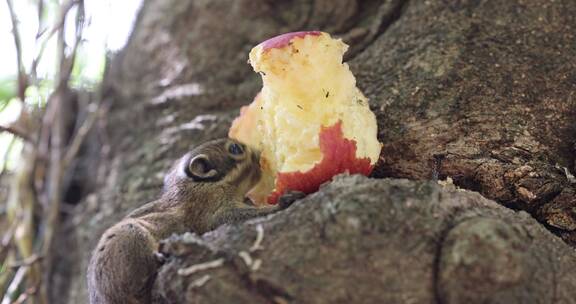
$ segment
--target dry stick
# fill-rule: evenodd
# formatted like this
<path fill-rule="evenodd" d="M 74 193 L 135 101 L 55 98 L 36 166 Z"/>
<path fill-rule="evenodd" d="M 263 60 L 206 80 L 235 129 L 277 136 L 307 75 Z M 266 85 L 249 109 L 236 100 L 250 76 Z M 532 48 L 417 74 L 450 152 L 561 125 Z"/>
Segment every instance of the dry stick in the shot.
<path fill-rule="evenodd" d="M 60 69 L 65 72 L 60 76 L 66 76 L 61 82 L 67 84 L 70 78 L 75 61 L 76 56 L 79 46 L 82 41 L 82 36 L 84 24 L 84 0 L 73 1 L 77 6 L 78 10 L 76 15 L 75 24 L 75 38 L 73 46 L 69 58 L 63 57 L 65 60 L 62 61 Z"/>
<path fill-rule="evenodd" d="M 18 23 L 12 0 L 6 0 L 8 7 L 13 29 L 12 30 L 17 59 L 18 77 L 18 98 L 24 104 L 26 96 L 25 95 L 29 82 L 22 59 L 22 48 Z M 41 283 L 39 265 L 32 265 L 29 267 L 22 267 L 18 269 L 9 286 L 5 295 L 3 295 L 3 303 L 9 301 L 12 297 L 11 293 L 16 292 L 26 275 L 26 283 L 32 282 L 37 286 Z M 26 217 L 27 219 L 23 222 L 16 221 L 20 227 L 15 229 L 26 231 L 22 236 L 13 238 L 16 246 L 25 259 L 32 253 L 32 244 L 34 237 L 33 229 L 25 229 L 22 227 L 32 227 L 32 217 Z M 21 202 L 22 206 L 24 212 L 33 214 L 35 197 L 30 188 L 22 188 L 29 183 L 24 182 L 15 189 L 11 189 L 16 191 L 24 197 L 29 197 L 26 201 L 28 204 Z M 26 140 L 24 147 L 25 151 L 27 146 L 33 150 L 26 154 L 35 155 L 30 159 L 25 161 L 35 162 L 36 147 L 32 146 L 31 138 L 22 132 L 15 133 L 16 129 L 2 128 L 2 131 L 10 132 L 21 137 Z M 37 303 L 42 304 L 47 303 L 47 298 L 40 295 Z M 22 177 L 30 181 L 33 175 L 27 173 L 28 177 Z"/>
<path fill-rule="evenodd" d="M 8 267 L 15 268 L 17 268 L 25 266 L 30 266 L 35 263 L 36 263 L 42 259 L 44 257 L 34 254 L 21 261 L 16 261 L 9 264 L 8 263 Z"/>
<path fill-rule="evenodd" d="M 13 5 L 12 0 L 6 0 L 7 6 L 8 4 L 9 13 L 13 29 L 12 30 L 13 37 L 16 50 L 17 61 L 18 75 L 18 95 L 21 102 L 25 102 L 25 93 L 27 85 L 26 82 L 26 77 L 22 59 L 22 49 L 20 35 L 18 28 L 18 20 L 17 20 Z"/>
<path fill-rule="evenodd" d="M 35 152 L 34 148 L 30 143 L 25 143 L 23 148 L 22 155 L 23 161 L 19 162 L 19 168 L 16 172 L 11 189 L 13 192 L 8 202 L 9 212 L 9 220 L 17 225 L 16 230 L 17 232 L 14 237 L 14 243 L 20 256 L 25 259 L 33 255 L 34 251 L 35 232 L 34 225 L 34 217 L 33 213 L 36 205 L 36 195 L 30 187 L 30 182 L 33 177 L 33 167 L 35 156 Z M 33 264 L 26 268 L 26 284 L 37 286 L 41 280 L 41 270 L 39 264 Z M 39 298 L 36 303 L 47 303 Z M 11 254 L 13 260 L 15 259 L 16 253 Z"/>
<path fill-rule="evenodd" d="M 5 264 L 5 260 L 8 254 L 9 250 L 12 246 L 13 239 L 16 226 L 15 222 L 11 224 L 11 225 L 6 233 L 2 238 L 0 245 L 1 245 L 0 250 L 0 265 L 4 265 Z M 0 291 L 1 293 L 1 288 Z"/>
<path fill-rule="evenodd" d="M 49 153 L 48 158 L 48 190 L 45 220 L 45 226 L 42 247 L 42 255 L 46 257 L 42 264 L 43 272 L 43 280 L 40 286 L 40 294 L 44 299 L 50 289 L 47 285 L 50 280 L 52 269 L 51 265 L 53 248 L 53 242 L 58 227 L 60 206 L 62 198 L 62 182 L 63 174 L 61 165 L 62 151 L 63 124 L 61 120 L 62 108 L 62 100 L 67 83 L 64 78 L 62 72 L 62 68 L 65 57 L 65 45 L 64 30 L 65 25 L 64 22 L 58 31 L 57 43 L 60 66 L 57 75 L 55 88 L 48 100 L 47 110 L 43 122 L 43 135 L 45 135 L 43 144 L 49 144 L 47 153 Z"/>
<path fill-rule="evenodd" d="M 38 0 L 37 11 L 37 19 L 38 25 L 35 38 L 35 42 L 34 46 L 36 50 L 39 44 L 40 46 L 40 49 L 37 54 L 34 58 L 29 72 L 30 80 L 33 85 L 38 85 L 37 71 L 37 66 L 39 62 L 46 47 L 48 41 L 50 40 L 51 36 L 47 37 L 42 43 L 38 44 L 40 39 L 48 28 L 44 28 L 44 0 Z"/>
<path fill-rule="evenodd" d="M 9 268 L 4 268 L 2 272 L 0 272 L 0 301 L 6 296 L 7 288 L 8 290 L 7 286 L 9 286 L 13 279 L 16 273 L 15 269 Z M 10 262 L 14 260 L 14 256 L 13 252 L 7 252 L 11 255 L 7 255 L 6 262 Z"/>
<path fill-rule="evenodd" d="M 9 293 L 8 290 L 4 296 L 3 295 L 3 299 L 2 303 L 6 302 L 6 298 L 8 298 L 8 302 L 12 304 L 14 304 L 25 303 L 27 299 L 28 300 L 30 296 L 35 295 L 37 291 L 37 286 L 33 287 L 31 287 L 26 289 L 24 292 L 19 295 L 17 299 L 13 302 L 9 302 L 11 297 L 12 298 L 15 291 Z M 22 282 L 22 278 L 18 276 L 20 272 L 17 272 L 12 283 L 8 289 L 10 292 L 10 288 L 13 286 L 20 287 L 13 283 L 15 282 L 19 284 L 18 285 Z M 23 267 L 18 270 L 22 270 L 22 273 L 25 273 L 27 267 Z"/>
<path fill-rule="evenodd" d="M 42 247 L 43 254 L 46 258 L 43 262 L 44 279 L 41 289 L 41 294 L 46 294 L 49 289 L 46 285 L 48 284 L 51 273 L 51 265 L 53 248 L 53 243 L 58 226 L 59 220 L 60 207 L 62 199 L 62 185 L 63 173 L 61 164 L 62 156 L 62 138 L 63 128 L 61 118 L 62 95 L 61 88 L 57 88 L 50 101 L 55 108 L 55 115 L 52 122 L 50 146 L 50 160 L 49 164 L 48 175 L 50 182 L 48 188 L 48 199 L 49 203 L 47 212 L 43 248 Z"/>
<path fill-rule="evenodd" d="M 24 278 L 27 271 L 26 267 L 20 267 L 16 273 L 16 274 L 8 287 L 6 292 L 2 300 L 1 304 L 10 304 L 12 299 L 17 291 L 18 291 L 19 287 L 23 281 Z"/>
<path fill-rule="evenodd" d="M 89 132 L 91 130 L 101 113 L 100 104 L 96 104 L 96 109 L 88 115 L 82 124 L 73 138 L 72 142 L 66 152 L 62 161 L 62 170 L 67 170 L 69 166 L 72 161 L 76 156 L 81 146 Z"/>
<path fill-rule="evenodd" d="M 65 40 L 64 36 L 65 18 L 62 17 L 62 22 L 58 31 L 58 48 L 60 59 L 60 65 L 57 77 L 58 81 L 55 92 L 51 95 L 50 102 L 53 110 L 51 119 L 44 122 L 51 124 L 50 140 L 50 145 L 51 149 L 50 154 L 50 179 L 48 220 L 46 228 L 44 252 L 46 257 L 46 261 L 50 261 L 50 253 L 55 232 L 58 223 L 60 206 L 62 197 L 61 190 L 61 185 L 63 177 L 63 160 L 62 145 L 63 127 L 61 119 L 62 111 L 62 99 L 64 96 L 63 92 L 67 87 L 74 60 L 73 61 L 81 36 L 81 30 L 77 30 L 75 44 L 71 56 L 67 58 L 65 52 Z M 82 5 L 83 1 L 69 1 L 60 7 L 60 15 L 65 16 L 70 9 L 69 5 L 77 4 Z M 80 7 L 77 15 L 84 15 Z M 77 150 L 81 143 L 79 141 Z M 88 132 L 88 130 L 82 132 Z"/>
<path fill-rule="evenodd" d="M 38 132 L 39 134 L 39 138 L 35 147 L 37 155 L 35 161 L 38 167 L 39 160 L 42 160 L 43 166 L 47 172 L 49 170 L 48 166 L 49 162 L 48 155 L 51 124 L 54 116 L 53 113 L 53 103 L 49 103 L 46 105 L 46 109 L 42 117 L 42 123 Z M 45 184 L 40 181 L 48 179 L 46 177 L 49 173 L 45 173 L 42 175 L 36 175 L 32 182 L 36 190 L 37 201 L 47 210 L 50 205 L 48 201 L 50 195 L 47 190 L 43 189 Z M 48 277 L 42 277 L 37 283 L 37 292 L 36 297 L 39 298 L 41 303 L 48 303 L 47 289 L 45 287 L 45 283 L 43 283 Z M 39 235 L 36 239 L 36 245 L 42 247 L 44 242 L 43 235 Z M 46 265 L 40 263 L 39 265 L 44 274 L 46 271 Z M 42 216 L 43 221 L 46 221 L 46 216 Z M 36 250 L 42 252 L 42 248 Z"/>
<path fill-rule="evenodd" d="M 64 175 L 63 158 L 63 124 L 62 120 L 64 91 L 68 88 L 68 84 L 74 63 L 77 50 L 82 38 L 84 8 L 82 0 L 73 2 L 78 5 L 78 10 L 76 20 L 76 40 L 69 58 L 65 53 L 65 17 L 61 27 L 58 31 L 58 46 L 60 66 L 57 75 L 57 80 L 56 89 L 50 101 L 54 107 L 54 116 L 51 122 L 50 160 L 49 173 L 50 182 L 49 187 L 49 201 L 47 219 L 43 245 L 44 267 L 45 280 L 40 287 L 40 293 L 45 295 L 50 288 L 48 285 L 52 270 L 51 265 L 53 253 L 53 245 L 60 218 L 60 208 L 62 201 L 62 184 Z M 61 7 L 61 16 L 65 16 L 69 10 L 64 3 Z"/>
<path fill-rule="evenodd" d="M 58 21 L 52 28 L 48 33 L 48 34 L 41 44 L 38 52 L 32 62 L 30 73 L 33 83 L 37 83 L 37 74 L 36 72 L 38 64 L 39 64 L 50 39 L 57 33 L 58 33 L 59 29 L 63 27 L 65 23 L 65 19 L 68 13 L 74 6 L 81 1 L 75 0 L 69 0 L 61 6 Z M 46 30 L 41 30 L 40 26 L 36 35 L 38 40 Z M 40 1 L 42 6 L 43 4 L 42 0 L 41 1 Z M 39 25 L 40 25 L 40 17 L 39 18 Z"/>
<path fill-rule="evenodd" d="M 26 302 L 30 296 L 35 294 L 36 292 L 36 288 L 29 288 L 19 296 L 17 300 L 12 303 L 13 304 L 21 304 Z"/>
<path fill-rule="evenodd" d="M 83 4 L 82 0 L 78 1 L 70 0 L 60 6 L 60 21 L 53 29 L 49 36 L 42 45 L 39 53 L 34 60 L 32 65 L 31 72 L 33 75 L 32 80 L 36 83 L 36 68 L 45 49 L 47 43 L 54 33 L 58 33 L 58 43 L 60 59 L 60 68 L 57 79 L 57 84 L 52 103 L 55 104 L 54 111 L 44 121 L 50 122 L 45 130 L 53 130 L 43 134 L 46 141 L 50 138 L 50 159 L 51 163 L 49 175 L 51 181 L 48 194 L 50 200 L 44 247 L 45 252 L 52 253 L 52 244 L 59 218 L 59 208 L 62 198 L 61 187 L 63 171 L 61 166 L 62 156 L 62 140 L 63 126 L 60 118 L 63 94 L 62 93 L 67 86 L 73 66 L 77 49 L 81 39 L 83 16 Z M 20 36 L 18 31 L 16 15 L 13 9 L 12 0 L 6 0 L 8 5 L 13 26 L 13 34 L 17 52 L 18 66 L 19 97 L 22 102 L 25 98 L 25 91 L 28 84 L 22 61 Z M 66 16 L 71 8 L 79 3 L 79 10 L 76 21 L 77 25 L 76 38 L 71 56 L 67 58 L 65 53 L 64 29 Z M 46 285 L 50 271 L 46 271 L 46 277 L 45 284 L 41 284 L 39 302 L 46 303 Z M 39 27 L 37 35 L 37 39 L 41 36 L 40 32 L 41 24 L 41 8 L 39 8 Z M 18 282 L 14 279 L 11 286 Z M 45 260 L 49 261 L 52 259 L 48 258 Z"/>
<path fill-rule="evenodd" d="M 26 141 L 31 142 L 31 138 L 26 134 L 22 131 L 8 126 L 0 126 L 0 132 L 7 132 L 12 134 Z"/>
<path fill-rule="evenodd" d="M 28 84 L 27 75 L 25 74 L 25 70 L 22 59 L 22 48 L 19 29 L 18 28 L 18 20 L 13 5 L 12 0 L 6 0 L 12 25 L 12 34 L 16 51 L 18 75 L 18 96 L 21 102 L 25 103 L 25 94 Z M 8 127 L 1 127 L 0 130 L 14 134 L 26 140 L 27 144 L 31 144 L 31 140 L 29 136 L 15 129 Z M 21 267 L 18 271 L 16 276 L 11 283 L 10 287 L 16 286 L 16 289 L 20 284 L 18 281 L 19 278 L 20 282 L 25 274 Z M 17 246 L 20 251 L 24 250 L 21 241 L 16 239 Z M 23 189 L 19 188 L 15 191 L 20 191 Z M 25 223 L 19 223 L 19 225 L 25 225 Z M 5 301 L 9 293 L 4 298 Z M 28 210 L 28 212 L 32 212 L 32 210 Z M 33 236 L 27 236 L 31 238 Z"/>
<path fill-rule="evenodd" d="M 44 207 L 47 211 L 45 228 L 42 247 L 43 255 L 46 256 L 44 268 L 44 272 L 47 273 L 50 265 L 51 257 L 49 253 L 52 249 L 52 241 L 55 233 L 58 216 L 61 197 L 61 181 L 62 177 L 61 166 L 61 142 L 62 136 L 61 131 L 63 128 L 61 120 L 60 122 L 62 92 L 68 83 L 62 83 L 61 71 L 65 55 L 64 28 L 65 24 L 63 21 L 58 30 L 58 40 L 57 40 L 60 69 L 56 72 L 58 73 L 55 91 L 50 95 L 43 118 L 41 129 L 41 138 L 39 142 L 39 152 L 48 159 L 48 191 L 47 200 Z M 45 278 L 48 279 L 49 273 Z M 62 6 L 60 12 L 62 14 Z"/>
<path fill-rule="evenodd" d="M 43 23 L 44 17 L 43 19 L 44 13 L 44 0 L 38 0 L 37 15 L 38 26 L 36 35 L 35 40 L 37 40 L 41 37 L 44 32 L 43 27 L 44 21 Z"/>
<path fill-rule="evenodd" d="M 65 44 L 63 33 L 67 15 L 74 5 L 81 2 L 77 0 L 69 0 L 61 5 L 58 18 L 58 21 L 54 26 L 47 37 L 42 44 L 40 51 L 37 55 L 32 64 L 31 71 L 33 81 L 37 81 L 36 76 L 36 72 L 37 64 L 39 63 L 47 43 L 54 34 L 58 33 L 58 53 L 60 65 L 56 79 L 56 86 L 57 90 L 61 86 L 68 87 L 69 73 L 67 74 L 63 73 L 66 65 Z M 47 159 L 47 156 L 49 148 L 50 130 L 52 129 L 52 123 L 55 119 L 56 114 L 55 107 L 49 102 L 46 107 L 46 111 L 42 118 L 42 122 L 39 134 L 40 139 L 38 145 L 38 154 L 40 159 Z M 50 203 L 48 198 L 41 196 L 40 198 L 44 206 L 47 207 Z M 35 182 L 36 189 L 42 189 L 42 182 Z M 83 11 L 79 11 L 78 14 L 83 14 Z M 74 49 L 74 54 L 76 51 L 76 46 Z M 63 77 L 63 75 L 67 75 L 67 77 Z"/>

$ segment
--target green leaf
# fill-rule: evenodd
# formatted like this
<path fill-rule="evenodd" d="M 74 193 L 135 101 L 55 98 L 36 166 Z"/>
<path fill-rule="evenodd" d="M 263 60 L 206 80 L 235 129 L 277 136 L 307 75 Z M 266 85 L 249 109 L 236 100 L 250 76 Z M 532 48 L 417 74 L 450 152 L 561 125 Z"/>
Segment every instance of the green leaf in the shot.
<path fill-rule="evenodd" d="M 8 105 L 11 100 L 16 97 L 16 86 L 17 88 L 16 80 L 16 76 L 12 76 L 14 77 L 9 77 L 2 79 L 0 79 L 0 112 L 4 110 Z"/>
<path fill-rule="evenodd" d="M 13 98 L 16 97 L 17 85 L 16 80 L 16 76 L 12 76 L 14 77 L 9 77 L 2 79 L 0 79 L 0 101 L 8 101 Z"/>

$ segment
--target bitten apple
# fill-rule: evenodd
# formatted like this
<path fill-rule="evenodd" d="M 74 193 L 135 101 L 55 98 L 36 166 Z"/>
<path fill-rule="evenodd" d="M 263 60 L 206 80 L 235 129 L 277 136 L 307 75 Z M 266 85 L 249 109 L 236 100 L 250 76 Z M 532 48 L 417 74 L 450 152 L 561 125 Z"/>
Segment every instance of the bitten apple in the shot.
<path fill-rule="evenodd" d="M 381 145 L 377 138 L 377 125 L 375 116 L 369 108 L 367 99 L 357 87 L 355 79 L 348 67 L 342 60 L 347 47 L 341 40 L 332 38 L 327 33 L 313 31 L 284 34 L 268 40 L 253 48 L 249 57 L 254 70 L 262 76 L 263 88 L 250 105 L 242 108 L 241 114 L 233 123 L 228 135 L 261 151 L 262 181 L 250 192 L 250 197 L 257 202 L 275 203 L 285 191 L 294 190 L 309 193 L 316 191 L 320 185 L 340 173 L 347 172 L 368 175 L 379 158 Z"/>

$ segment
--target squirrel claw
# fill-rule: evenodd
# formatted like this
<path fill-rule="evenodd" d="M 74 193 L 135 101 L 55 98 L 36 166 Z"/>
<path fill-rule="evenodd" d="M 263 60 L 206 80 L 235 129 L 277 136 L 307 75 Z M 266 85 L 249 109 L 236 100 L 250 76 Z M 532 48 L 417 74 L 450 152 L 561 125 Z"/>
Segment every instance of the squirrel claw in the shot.
<path fill-rule="evenodd" d="M 303 192 L 299 191 L 290 190 L 286 192 L 278 199 L 278 204 L 282 210 L 283 209 L 287 208 L 290 206 L 296 201 L 305 197 L 307 195 Z"/>

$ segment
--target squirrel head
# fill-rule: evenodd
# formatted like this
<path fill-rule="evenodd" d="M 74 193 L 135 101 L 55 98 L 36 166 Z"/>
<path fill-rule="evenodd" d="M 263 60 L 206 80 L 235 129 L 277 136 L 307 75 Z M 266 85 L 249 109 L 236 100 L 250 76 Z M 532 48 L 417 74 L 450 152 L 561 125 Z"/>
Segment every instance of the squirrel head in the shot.
<path fill-rule="evenodd" d="M 189 193 L 207 192 L 206 195 L 224 191 L 226 194 L 243 198 L 246 194 L 259 180 L 261 176 L 261 171 L 259 163 L 260 158 L 258 152 L 239 142 L 232 139 L 224 138 L 207 142 L 196 147 L 178 160 L 164 180 L 164 192 L 177 192 L 182 195 Z"/>

